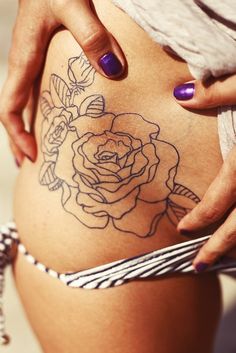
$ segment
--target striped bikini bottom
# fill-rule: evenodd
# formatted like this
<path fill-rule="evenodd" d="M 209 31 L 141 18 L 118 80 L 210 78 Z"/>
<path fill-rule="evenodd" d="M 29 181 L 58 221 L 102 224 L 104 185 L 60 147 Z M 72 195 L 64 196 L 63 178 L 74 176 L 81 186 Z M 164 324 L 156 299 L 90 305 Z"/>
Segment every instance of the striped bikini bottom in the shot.
<path fill-rule="evenodd" d="M 75 272 L 59 273 L 54 270 L 47 267 L 38 261 L 31 255 L 20 241 L 17 231 L 16 226 L 14 222 L 10 222 L 5 225 L 0 227 L 0 344 L 7 344 L 9 339 L 5 332 L 3 311 L 1 306 L 3 293 L 5 267 L 12 262 L 14 258 L 13 253 L 17 252 L 12 250 L 15 248 L 24 255 L 27 260 L 41 271 L 59 280 L 67 286 L 76 288 L 93 289 L 103 289 L 121 285 L 129 281 L 145 278 L 152 278 L 173 273 L 196 273 L 192 265 L 192 261 L 200 248 L 210 237 L 210 235 L 177 244 L 133 257 L 119 260 L 92 268 Z M 211 266 L 205 271 L 218 271 L 228 273 L 236 272 L 236 259 L 222 257 L 218 262 Z"/>

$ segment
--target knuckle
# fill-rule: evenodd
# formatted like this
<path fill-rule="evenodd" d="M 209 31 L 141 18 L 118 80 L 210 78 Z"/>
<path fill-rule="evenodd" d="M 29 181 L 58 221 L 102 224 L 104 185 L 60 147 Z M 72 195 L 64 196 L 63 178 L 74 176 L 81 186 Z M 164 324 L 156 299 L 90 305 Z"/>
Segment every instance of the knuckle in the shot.
<path fill-rule="evenodd" d="M 81 40 L 81 45 L 84 51 L 88 53 L 99 54 L 97 53 L 103 52 L 106 47 L 107 49 L 108 40 L 109 42 L 106 30 L 101 27 L 97 27 L 93 29 L 94 30 L 89 29 L 89 32 L 84 34 L 84 36 Z"/>
<path fill-rule="evenodd" d="M 201 249 L 201 257 L 208 261 L 205 262 L 213 262 L 217 259 L 222 256 L 222 252 L 217 248 L 210 248 L 207 246 L 206 246 Z"/>
<path fill-rule="evenodd" d="M 209 107 L 215 103 L 216 99 L 216 93 L 215 86 L 213 85 L 211 86 L 207 89 L 204 90 L 204 101 L 205 105 Z"/>
<path fill-rule="evenodd" d="M 11 115 L 10 110 L 2 109 L 2 107 L 0 107 L 0 121 L 3 125 L 7 132 L 10 137 L 13 138 L 15 137 L 14 134 L 15 129 L 14 128 L 13 123 L 11 119 Z"/>
<path fill-rule="evenodd" d="M 54 13 L 58 15 L 59 15 L 63 12 L 66 7 L 70 5 L 69 3 L 71 3 L 71 0 L 50 0 L 50 6 L 53 12 Z"/>
<path fill-rule="evenodd" d="M 218 207 L 214 205 L 206 207 L 207 206 L 200 206 L 199 204 L 198 216 L 203 220 L 206 222 L 211 222 L 216 219 L 220 212 L 219 208 Z"/>
<path fill-rule="evenodd" d="M 235 230 L 231 232 L 225 236 L 224 236 L 223 240 L 224 244 L 227 248 L 234 247 L 232 246 L 236 245 L 236 230 Z"/>

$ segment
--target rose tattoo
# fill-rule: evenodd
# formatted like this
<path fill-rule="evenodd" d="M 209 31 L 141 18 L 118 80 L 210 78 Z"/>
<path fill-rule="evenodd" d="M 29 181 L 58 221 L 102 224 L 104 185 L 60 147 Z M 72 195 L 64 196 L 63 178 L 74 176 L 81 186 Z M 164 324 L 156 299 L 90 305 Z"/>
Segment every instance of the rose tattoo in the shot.
<path fill-rule="evenodd" d="M 118 230 L 142 237 L 153 235 L 156 231 L 159 221 L 166 215 L 174 225 L 199 199 L 191 190 L 175 182 L 179 163 L 179 154 L 175 147 L 171 144 L 158 139 L 160 129 L 158 125 L 135 113 L 126 113 L 115 115 L 105 111 L 105 98 L 99 94 L 86 97 L 83 101 L 79 102 L 78 97 L 84 90 L 94 82 L 95 73 L 82 52 L 79 57 L 69 59 L 68 70 L 69 86 L 58 76 L 51 74 L 50 91 L 43 92 L 41 100 L 41 110 L 44 116 L 41 135 L 41 148 L 44 158 L 40 173 L 40 183 L 47 186 L 51 191 L 61 189 L 62 193 L 61 202 L 65 210 L 77 218 L 81 223 L 90 228 L 105 228 L 109 222 Z M 146 225 L 141 227 L 137 222 L 140 212 L 145 212 Z"/>

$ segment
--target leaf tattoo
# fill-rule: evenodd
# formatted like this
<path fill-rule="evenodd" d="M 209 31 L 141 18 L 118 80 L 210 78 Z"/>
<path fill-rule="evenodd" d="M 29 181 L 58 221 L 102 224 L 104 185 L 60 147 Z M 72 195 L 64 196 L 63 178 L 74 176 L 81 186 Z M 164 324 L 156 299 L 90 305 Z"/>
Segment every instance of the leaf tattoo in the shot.
<path fill-rule="evenodd" d="M 54 74 L 51 75 L 50 88 L 51 94 L 54 99 L 53 100 L 55 106 L 59 106 L 60 107 L 62 103 L 64 107 L 68 107 L 70 106 L 70 102 L 71 94 L 70 90 L 65 81 L 58 76 Z"/>

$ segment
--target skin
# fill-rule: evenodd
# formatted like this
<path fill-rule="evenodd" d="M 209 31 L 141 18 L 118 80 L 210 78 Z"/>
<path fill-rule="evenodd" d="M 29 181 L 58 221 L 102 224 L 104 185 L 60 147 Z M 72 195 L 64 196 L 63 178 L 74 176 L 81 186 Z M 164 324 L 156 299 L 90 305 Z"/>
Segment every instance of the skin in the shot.
<path fill-rule="evenodd" d="M 97 16 L 93 9 L 92 2 L 87 0 L 73 1 L 60 0 L 48 1 L 21 0 L 14 30 L 12 45 L 9 57 L 9 69 L 7 78 L 0 97 L 0 120 L 4 125 L 9 136 L 9 141 L 17 166 L 21 165 L 25 156 L 34 162 L 37 154 L 37 147 L 32 129 L 32 121 L 34 117 L 35 106 L 32 94 L 32 88 L 42 68 L 48 43 L 54 31 L 62 25 L 69 29 L 84 51 L 95 69 L 102 75 L 105 75 L 98 64 L 98 60 L 104 53 L 111 51 L 115 53 L 125 70 L 126 62 L 122 50 L 114 38 L 106 29 Z M 209 225 L 220 219 L 222 215 L 226 213 L 235 201 L 235 192 L 236 188 L 234 175 L 236 168 L 235 160 L 236 154 L 235 148 L 202 201 L 194 211 L 181 221 L 178 227 L 179 231 L 189 231 L 190 233 Z M 223 105 L 236 104 L 235 93 L 236 75 L 222 77 L 218 80 L 212 79 L 208 82 L 194 81 L 196 89 L 194 97 L 188 101 L 179 101 L 183 108 L 206 109 Z M 236 244 L 236 225 L 234 221 L 234 210 L 227 218 L 223 226 L 206 244 L 201 250 L 193 263 L 195 267 L 198 263 L 202 262 L 209 265 L 234 248 Z M 222 187 L 226 179 L 230 186 L 231 194 L 226 194 Z M 23 121 L 23 114 L 30 128 L 29 133 Z"/>
<path fill-rule="evenodd" d="M 178 226 L 179 231 L 187 230 L 190 234 L 204 228 L 221 219 L 225 214 L 227 212 L 229 213 L 225 221 L 212 235 L 210 239 L 200 250 L 193 263 L 196 268 L 199 263 L 204 263 L 209 266 L 219 259 L 223 254 L 235 258 L 235 243 L 236 245 L 235 234 L 236 225 L 235 218 L 236 212 L 234 207 L 235 201 L 235 187 L 234 183 L 235 177 L 235 165 L 236 149 L 233 148 L 219 173 L 208 189 L 202 200 L 196 208 L 185 217 L 181 221 Z M 231 207 L 231 212 L 228 211 Z"/>
<path fill-rule="evenodd" d="M 230 152 L 222 167 L 201 201 L 188 215 L 184 217 L 178 225 L 179 232 L 188 232 L 190 234 L 205 228 L 222 218 L 226 213 L 225 221 L 217 231 L 213 232 L 212 236 L 200 250 L 193 262 L 196 269 L 201 262 L 209 266 L 215 262 L 221 257 L 225 255 L 235 258 L 236 254 L 235 248 L 236 244 L 236 223 L 235 219 L 236 211 L 234 206 L 236 199 L 236 185 L 235 181 L 236 165 L 236 148 L 234 147 Z M 223 77 L 217 80 L 212 78 L 207 82 L 203 82 L 199 80 L 193 81 L 195 85 L 195 92 L 192 99 L 185 101 L 176 101 L 185 108 L 201 109 L 227 105 L 234 105 L 236 101 L 235 95 L 236 75 L 232 75 Z"/>
<path fill-rule="evenodd" d="M 63 25 L 71 32 L 75 39 L 83 49 L 93 66 L 101 75 L 106 76 L 98 63 L 99 59 L 108 52 L 113 52 L 125 68 L 125 58 L 119 45 L 110 33 L 106 29 L 95 12 L 92 1 L 86 0 L 43 0 L 39 1 L 31 0 L 20 0 L 16 21 L 13 32 L 12 44 L 9 55 L 8 66 L 8 75 L 0 97 L 0 120 L 5 127 L 9 136 L 10 144 L 13 154 L 18 164 L 21 165 L 25 156 L 32 161 L 36 160 L 37 151 L 35 139 L 31 128 L 28 133 L 27 126 L 28 124 L 32 129 L 32 120 L 34 116 L 34 101 L 32 95 L 33 87 L 42 69 L 48 44 L 54 32 Z M 27 124 L 23 121 L 24 114 L 27 119 Z M 122 75 L 123 70 L 117 75 Z"/>
<path fill-rule="evenodd" d="M 66 287 L 60 282 L 40 272 L 19 254 L 14 265 L 15 280 L 28 317 L 44 352 L 73 353 L 101 352 L 170 353 L 212 353 L 215 335 L 221 312 L 221 299 L 219 283 L 216 274 L 188 275 L 171 276 L 154 280 L 134 281 L 120 287 L 95 291 L 80 290 Z M 124 80 L 111 81 L 100 75 L 96 76 L 94 83 L 83 93 L 85 97 L 101 93 L 105 99 L 106 112 L 111 112 L 116 115 L 124 113 L 140 114 L 147 121 L 160 128 L 159 139 L 175 147 L 180 156 L 180 161 L 176 181 L 185 185 L 201 198 L 217 173 L 222 163 L 218 142 L 216 116 L 215 110 L 198 114 L 184 110 L 172 99 L 172 88 L 180 83 L 192 79 L 186 64 L 167 54 L 150 39 L 148 35 L 125 14 L 106 0 L 106 7 L 103 0 L 94 2 L 99 16 L 109 31 L 117 38 L 127 57 L 129 70 Z M 62 207 L 60 189 L 50 193 L 48 186 L 40 183 L 40 171 L 45 161 L 42 149 L 42 129 L 45 118 L 38 103 L 34 129 L 39 153 L 34 164 L 25 159 L 16 184 L 14 203 L 14 216 L 22 243 L 41 262 L 59 272 L 76 271 L 123 258 L 133 256 L 187 240 L 187 238 L 179 234 L 174 226 L 165 215 L 152 236 L 142 237 L 118 230 L 109 223 L 105 228 L 89 227 L 81 223 L 79 219 L 83 214 L 73 203 L 73 212 L 78 212 L 76 217 Z M 68 59 L 78 55 L 83 51 L 68 31 L 60 31 L 52 38 L 48 51 L 38 95 L 42 96 L 44 91 L 50 89 L 50 76 L 56 74 L 69 84 L 67 73 Z M 150 205 L 146 205 L 125 225 L 131 229 L 146 229 L 150 214 Z M 63 153 L 60 174 L 67 171 L 72 160 L 69 147 Z M 164 190 L 164 183 L 158 183 L 152 191 L 147 189 L 143 196 L 149 199 L 153 194 L 161 194 Z M 126 133 L 131 126 L 120 121 L 120 129 Z M 171 160 L 168 152 L 161 158 L 168 166 Z M 146 135 L 149 131 L 149 124 L 145 124 L 140 131 Z M 103 123 L 97 117 L 95 127 L 104 129 Z M 85 119 L 84 129 L 89 131 L 90 126 Z M 179 206 L 186 207 L 186 202 L 184 198 Z M 164 168 L 158 174 L 163 174 Z M 212 300 L 206 300 L 210 296 Z"/>

